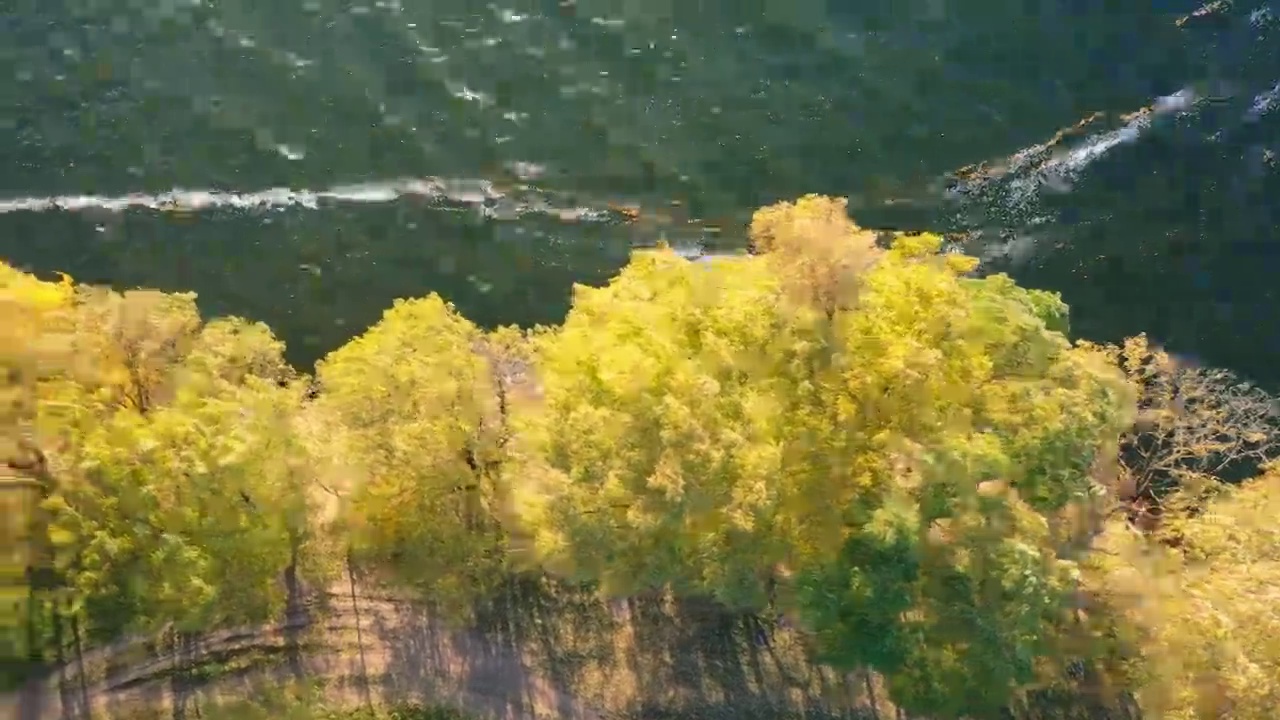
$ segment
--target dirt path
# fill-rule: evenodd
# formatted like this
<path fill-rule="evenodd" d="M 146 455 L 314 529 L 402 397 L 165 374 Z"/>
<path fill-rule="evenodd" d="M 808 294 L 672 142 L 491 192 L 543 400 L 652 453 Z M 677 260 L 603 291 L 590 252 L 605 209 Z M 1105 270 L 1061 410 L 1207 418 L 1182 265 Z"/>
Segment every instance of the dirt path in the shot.
<path fill-rule="evenodd" d="M 599 720 L 600 716 L 534 670 L 514 645 L 470 631 L 450 630 L 408 602 L 358 591 L 354 604 L 349 589 L 336 588 L 322 598 L 329 607 L 323 613 L 302 609 L 277 626 L 216 633 L 176 652 L 147 653 L 140 643 L 121 643 L 86 654 L 84 682 L 75 665 L 48 681 L 0 699 L 0 716 L 28 720 L 123 717 L 141 708 L 168 708 L 172 717 L 182 719 L 188 705 L 210 697 L 242 697 L 255 680 L 279 685 L 290 679 L 324 680 L 324 700 L 343 705 L 416 703 L 453 706 L 479 718 L 555 718 Z M 185 681 L 177 668 L 219 669 L 221 676 L 201 682 Z"/>

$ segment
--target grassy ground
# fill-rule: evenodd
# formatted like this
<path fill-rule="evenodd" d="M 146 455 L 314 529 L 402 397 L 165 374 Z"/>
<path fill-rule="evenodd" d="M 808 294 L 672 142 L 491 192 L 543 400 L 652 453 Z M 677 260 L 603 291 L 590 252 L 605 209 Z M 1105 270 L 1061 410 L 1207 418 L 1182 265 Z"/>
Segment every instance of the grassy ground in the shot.
<path fill-rule="evenodd" d="M 374 706 L 360 706 L 354 707 L 335 705 L 326 700 L 323 683 L 300 682 L 282 686 L 260 685 L 245 696 L 227 699 L 207 699 L 193 709 L 201 720 L 470 720 L 469 716 L 453 708 L 418 705 Z M 120 716 L 118 720 L 170 720 L 170 709 L 158 707 L 141 707 Z"/>

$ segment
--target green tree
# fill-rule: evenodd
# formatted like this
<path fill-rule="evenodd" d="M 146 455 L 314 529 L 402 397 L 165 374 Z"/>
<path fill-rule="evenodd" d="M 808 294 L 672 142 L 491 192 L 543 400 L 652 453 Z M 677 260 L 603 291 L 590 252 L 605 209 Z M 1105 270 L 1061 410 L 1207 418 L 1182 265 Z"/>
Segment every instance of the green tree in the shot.
<path fill-rule="evenodd" d="M 984 716 L 1008 704 L 1014 691 L 1052 676 L 1069 658 L 1059 657 L 1074 630 L 1070 618 L 1077 570 L 1065 554 L 1067 524 L 1058 521 L 1077 507 L 1093 504 L 1099 491 L 1093 479 L 1094 465 L 1111 451 L 1131 416 L 1131 391 L 1101 352 L 1074 347 L 1056 330 L 1065 327 L 1066 308 L 1055 295 L 1018 288 L 1005 276 L 971 279 L 972 259 L 937 255 L 937 237 L 903 237 L 863 278 L 853 310 L 837 315 L 831 378 L 823 389 L 821 404 L 836 409 L 830 423 L 832 456 L 862 459 L 867 489 L 837 509 L 845 521 L 843 554 L 801 574 L 799 608 L 825 656 L 846 667 L 871 666 L 888 676 L 895 701 L 914 712 L 939 717 Z M 821 493 L 822 475 L 816 472 L 810 492 Z"/>

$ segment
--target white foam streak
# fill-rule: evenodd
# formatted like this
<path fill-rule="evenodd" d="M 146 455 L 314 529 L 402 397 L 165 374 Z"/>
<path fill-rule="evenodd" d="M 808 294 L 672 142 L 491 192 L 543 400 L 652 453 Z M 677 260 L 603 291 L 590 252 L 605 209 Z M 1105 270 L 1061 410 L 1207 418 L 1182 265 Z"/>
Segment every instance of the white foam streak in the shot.
<path fill-rule="evenodd" d="M 1246 115 L 1246 120 L 1255 121 L 1261 118 L 1273 110 L 1280 105 L 1280 82 L 1279 82 L 1269 90 L 1263 92 L 1256 96 L 1252 105 Z"/>
<path fill-rule="evenodd" d="M 1140 111 L 1123 127 L 1100 135 L 1062 157 L 1047 163 L 1043 170 L 1056 171 L 1067 177 L 1074 177 L 1091 164 L 1118 146 L 1134 142 L 1150 127 L 1155 118 L 1169 114 L 1182 114 L 1192 109 L 1200 99 L 1191 89 L 1185 88 L 1173 94 L 1157 98 L 1150 108 Z"/>
<path fill-rule="evenodd" d="M 490 182 L 481 180 L 454 180 L 435 178 L 409 178 L 400 180 L 343 185 L 320 191 L 284 188 L 273 188 L 252 192 L 231 192 L 202 189 L 179 189 L 157 194 L 133 193 L 121 196 L 73 195 L 0 199 L 0 214 L 24 212 L 73 212 L 96 211 L 117 213 L 132 209 L 189 213 L 221 208 L 245 210 L 280 210 L 288 208 L 318 209 L 322 206 L 340 204 L 376 204 L 393 202 L 402 198 L 417 198 L 445 209 L 474 208 L 490 219 L 515 219 L 531 214 L 547 215 L 563 221 L 599 222 L 614 219 L 614 213 L 607 209 L 584 207 L 558 207 L 548 202 L 515 199 L 496 189 Z"/>

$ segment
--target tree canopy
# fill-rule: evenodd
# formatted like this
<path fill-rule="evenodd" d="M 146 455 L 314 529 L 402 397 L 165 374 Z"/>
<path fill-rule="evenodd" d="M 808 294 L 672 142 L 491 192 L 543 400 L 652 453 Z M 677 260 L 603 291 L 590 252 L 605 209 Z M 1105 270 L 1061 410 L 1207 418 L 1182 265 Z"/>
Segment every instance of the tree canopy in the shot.
<path fill-rule="evenodd" d="M 1157 531 L 1155 543 L 1118 522 L 1102 537 L 1093 563 L 1097 574 L 1090 579 L 1098 594 L 1118 609 L 1142 644 L 1143 655 L 1153 665 L 1142 677 L 1140 696 L 1151 717 L 1181 720 L 1206 720 L 1224 717 L 1258 719 L 1272 717 L 1280 702 L 1280 533 L 1274 520 L 1280 512 L 1280 473 L 1276 467 L 1235 489 L 1220 490 L 1206 505 L 1197 497 L 1198 512 L 1174 517 Z"/>
<path fill-rule="evenodd" d="M 537 354 L 545 401 L 519 419 L 525 454 L 509 467 L 526 498 L 519 511 L 547 565 L 602 582 L 606 590 L 624 593 L 665 584 L 760 608 L 772 581 L 781 580 L 803 625 L 812 630 L 824 657 L 850 669 L 870 666 L 892 677 L 899 700 L 916 712 L 953 717 L 993 711 L 1009 699 L 999 691 L 1033 682 L 1073 589 L 1074 564 L 1061 556 L 1049 521 L 1071 505 L 1094 502 L 1093 463 L 1110 450 L 1132 417 L 1132 395 L 1121 373 L 1097 351 L 1075 347 L 1057 330 L 1066 309 L 1054 295 L 1020 289 L 1005 276 L 973 278 L 971 259 L 940 254 L 940 237 L 901 236 L 884 252 L 848 220 L 841 203 L 810 196 L 760 212 L 753 224 L 760 256 L 692 264 L 665 250 L 641 254 L 606 288 L 579 288 L 564 326 L 542 338 Z"/>
<path fill-rule="evenodd" d="M 317 367 L 320 395 L 314 407 L 328 433 L 320 440 L 330 448 L 330 457 L 344 468 L 343 487 L 354 552 L 388 568 L 404 582 L 427 590 L 433 598 L 451 603 L 450 610 L 462 609 L 456 601 L 476 597 L 498 579 L 506 561 L 503 531 L 497 521 L 501 500 L 496 467 L 500 460 L 503 424 L 490 363 L 479 350 L 486 341 L 484 333 L 436 295 L 397 303 L 376 326 L 325 358 Z"/>
<path fill-rule="evenodd" d="M 37 399 L 14 421 L 19 442 L 39 463 L 8 461 L 9 470 L 37 484 L 40 500 L 28 534 L 28 546 L 39 549 L 29 560 L 42 571 L 64 612 L 85 615 L 89 629 L 111 634 L 129 629 L 167 626 L 195 630 L 226 622 L 267 619 L 284 601 L 279 570 L 325 544 L 310 521 L 312 498 L 307 489 L 308 461 L 291 427 L 304 389 L 281 358 L 282 346 L 264 326 L 230 318 L 202 323 L 192 296 L 145 291 L 117 292 L 97 288 L 44 284 L 9 274 L 13 315 L 52 314 L 60 345 L 59 362 L 35 361 L 30 379 L 14 385 Z M 321 574 L 319 563 L 307 567 Z"/>
<path fill-rule="evenodd" d="M 1177 367 L 1142 336 L 1116 348 L 1068 339 L 1067 308 L 1056 294 L 1021 288 L 1005 275 L 979 276 L 974 258 L 944 252 L 938 236 L 900 233 L 885 244 L 851 221 L 841 200 L 809 196 L 761 210 L 751 224 L 754 255 L 691 261 L 666 248 L 641 252 L 605 287 L 576 287 L 570 314 L 555 328 L 482 330 L 437 296 L 399 301 L 372 327 L 318 363 L 313 378 L 289 367 L 269 328 L 240 318 L 202 319 L 192 294 L 113 290 L 41 280 L 0 264 L 0 444 L 4 598 L 1 647 L 38 659 L 66 616 L 86 627 L 92 640 L 166 628 L 185 631 L 263 620 L 282 610 L 299 577 L 323 585 L 344 570 L 416 592 L 458 621 L 518 572 L 556 574 L 615 597 L 655 591 L 708 596 L 739 610 L 788 615 L 819 661 L 843 670 L 879 673 L 898 708 L 936 718 L 990 718 L 1047 687 L 1107 688 L 1138 697 L 1150 718 L 1263 718 L 1276 704 L 1280 657 L 1275 616 L 1277 473 L 1224 491 L 1225 468 L 1272 459 L 1280 410 L 1274 400 L 1228 375 Z M 1161 499 L 1159 523 L 1134 522 L 1135 496 Z"/>

